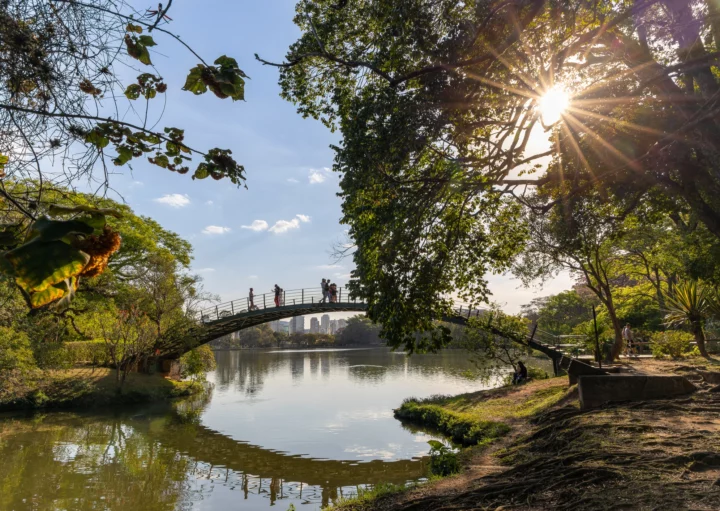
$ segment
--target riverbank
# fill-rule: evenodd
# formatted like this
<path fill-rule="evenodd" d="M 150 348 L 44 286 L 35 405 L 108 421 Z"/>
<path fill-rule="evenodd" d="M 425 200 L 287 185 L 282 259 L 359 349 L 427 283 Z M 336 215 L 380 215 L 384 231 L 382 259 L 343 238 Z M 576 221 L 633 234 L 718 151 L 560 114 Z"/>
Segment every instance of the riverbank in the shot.
<path fill-rule="evenodd" d="M 447 507 L 457 510 L 510 508 L 523 510 L 558 509 L 604 510 L 611 509 L 680 509 L 715 510 L 720 499 L 720 395 L 717 386 L 702 384 L 699 391 L 689 397 L 614 405 L 588 411 L 580 411 L 574 387 L 568 387 L 566 377 L 531 382 L 523 386 L 421 401 L 410 400 L 397 410 L 398 417 L 410 412 L 416 422 L 426 421 L 437 428 L 436 418 L 476 422 L 480 431 L 488 421 L 503 424 L 508 428 L 506 433 L 480 442 L 481 446 L 464 451 L 465 469 L 461 474 L 398 492 L 383 492 L 376 498 L 350 501 L 334 508 L 343 511 L 429 511 Z M 625 364 L 630 371 L 650 374 L 697 374 L 692 368 L 708 365 L 702 358 L 678 362 L 636 359 Z"/>
<path fill-rule="evenodd" d="M 91 408 L 166 400 L 195 394 L 203 390 L 203 384 L 194 382 L 169 380 L 158 374 L 129 373 L 121 391 L 117 387 L 115 371 L 107 368 L 76 368 L 62 371 L 38 371 L 23 375 L 7 375 L 0 390 L 0 411 L 69 408 L 78 407 Z"/>

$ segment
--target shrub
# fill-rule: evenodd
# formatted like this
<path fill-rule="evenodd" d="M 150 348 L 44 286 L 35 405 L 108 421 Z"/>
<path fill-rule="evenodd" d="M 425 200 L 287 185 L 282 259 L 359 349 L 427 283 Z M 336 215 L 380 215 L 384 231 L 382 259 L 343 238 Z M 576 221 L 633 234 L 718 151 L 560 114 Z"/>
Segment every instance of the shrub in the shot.
<path fill-rule="evenodd" d="M 191 377 L 197 379 L 216 368 L 216 363 L 214 354 L 209 345 L 205 344 L 196 348 L 185 354 L 180 358 L 181 370 L 182 377 Z"/>
<path fill-rule="evenodd" d="M 18 332 L 11 328 L 4 327 L 0 327 L 0 371 L 9 371 L 18 370 L 23 371 L 35 367 L 35 360 L 30 346 L 30 342 L 26 334 L 22 332 Z"/>
<path fill-rule="evenodd" d="M 456 473 L 460 471 L 460 465 L 458 459 L 457 452 L 437 440 L 432 440 L 427 443 L 431 446 L 430 453 L 430 470 L 433 475 L 442 476 L 448 476 Z"/>
<path fill-rule="evenodd" d="M 691 333 L 675 330 L 668 330 L 670 331 L 656 333 L 651 337 L 650 346 L 654 357 L 661 358 L 665 356 L 669 356 L 673 358 L 679 358 L 690 355 L 694 352 L 694 348 L 689 344 L 694 338 Z"/>

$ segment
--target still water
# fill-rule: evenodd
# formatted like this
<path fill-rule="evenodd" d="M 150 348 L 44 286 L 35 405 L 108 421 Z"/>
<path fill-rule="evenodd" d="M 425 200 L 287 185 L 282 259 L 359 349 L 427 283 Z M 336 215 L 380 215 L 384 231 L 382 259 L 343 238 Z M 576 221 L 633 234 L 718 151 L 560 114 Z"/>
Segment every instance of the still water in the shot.
<path fill-rule="evenodd" d="M 287 510 L 292 503 L 298 511 L 315 511 L 341 497 L 354 495 L 358 487 L 381 482 L 404 483 L 424 478 L 429 441 L 433 436 L 395 421 L 392 411 L 405 397 L 466 392 L 493 386 L 496 382 L 481 382 L 471 377 L 472 366 L 461 351 L 411 357 L 384 349 L 358 350 L 268 351 L 216 351 L 218 369 L 207 377 L 215 387 L 205 396 L 170 404 L 89 413 L 51 412 L 27 418 L 0 418 L 0 510 L 249 510 Z"/>

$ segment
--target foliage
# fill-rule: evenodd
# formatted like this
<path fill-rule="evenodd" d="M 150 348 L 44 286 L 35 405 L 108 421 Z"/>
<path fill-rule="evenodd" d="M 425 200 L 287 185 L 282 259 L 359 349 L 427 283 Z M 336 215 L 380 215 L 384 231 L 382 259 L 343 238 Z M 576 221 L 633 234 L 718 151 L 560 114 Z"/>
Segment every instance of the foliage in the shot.
<path fill-rule="evenodd" d="M 464 446 L 485 444 L 505 435 L 510 429 L 507 425 L 499 422 L 477 420 L 470 415 L 446 409 L 439 405 L 428 403 L 422 403 L 412 400 L 406 400 L 395 413 L 399 419 L 419 423 L 425 426 L 433 428 L 450 437 L 455 442 Z"/>
<path fill-rule="evenodd" d="M 516 368 L 519 360 L 530 354 L 531 350 L 524 342 L 528 334 L 528 321 L 518 316 L 507 315 L 498 310 L 491 310 L 477 318 L 471 318 L 464 337 L 456 344 L 469 352 L 470 358 L 484 377 L 489 377 L 497 373 L 497 369 Z"/>
<path fill-rule="evenodd" d="M 671 295 L 666 296 L 667 310 L 665 317 L 665 324 L 670 327 L 675 327 L 687 325 L 692 331 L 701 355 L 707 358 L 709 357 L 706 348 L 703 327 L 705 321 L 712 312 L 714 307 L 713 298 L 709 289 L 702 283 L 691 281 L 687 281 L 679 284 L 675 287 Z"/>
<path fill-rule="evenodd" d="M 116 379 L 118 386 L 122 388 L 130 371 L 137 368 L 152 355 L 155 338 L 153 325 L 149 318 L 135 307 L 119 311 L 116 320 L 103 328 L 103 335 L 109 358 L 116 371 Z"/>
<path fill-rule="evenodd" d="M 111 360 L 105 339 L 96 339 L 89 341 L 77 341 L 64 343 L 62 349 L 64 353 L 63 357 L 69 365 L 73 366 L 87 364 L 94 366 L 109 367 Z"/>
<path fill-rule="evenodd" d="M 215 357 L 209 345 L 206 344 L 193 349 L 180 357 L 181 373 L 184 378 L 190 377 L 194 380 L 198 380 L 208 372 L 213 371 L 216 367 Z"/>
<path fill-rule="evenodd" d="M 695 338 L 691 333 L 675 330 L 670 330 L 663 332 L 658 332 L 652 336 L 650 346 L 653 356 L 657 358 L 661 358 L 668 356 L 675 359 L 684 357 L 692 354 L 696 349 L 689 344 Z"/>
<path fill-rule="evenodd" d="M 18 332 L 10 328 L 0 326 L 0 376 L 7 371 L 23 371 L 34 367 L 35 363 L 29 340 L 26 334 L 22 332 Z"/>
<path fill-rule="evenodd" d="M 0 139 L 0 177 L 6 180 L 0 190 L 0 248 L 8 251 L 0 255 L 0 273 L 12 276 L 23 290 L 29 306 L 35 308 L 59 301 L 66 304 L 73 298 L 80 276 L 97 276 L 104 271 L 109 255 L 116 251 L 121 240 L 116 232 L 105 227 L 106 215 L 115 213 L 88 206 L 86 210 L 51 208 L 45 192 L 76 182 L 79 178 L 98 181 L 108 189 L 108 164 L 123 166 L 142 156 L 158 167 L 185 174 L 194 155 L 201 158 L 194 171 L 192 179 L 227 178 L 238 186 L 245 181 L 244 168 L 232 158 L 230 149 L 213 148 L 199 151 L 186 143 L 184 130 L 176 127 L 154 128 L 160 120 L 149 117 L 151 103 L 173 86 L 155 73 L 151 52 L 160 46 L 156 38 L 166 36 L 184 46 L 199 62 L 190 72 L 184 88 L 200 95 L 209 88 L 219 98 L 243 99 L 245 75 L 234 59 L 223 55 L 210 66 L 177 35 L 162 27 L 172 20 L 166 15 L 170 2 L 157 20 L 140 15 L 129 5 L 108 0 L 49 2 L 45 0 L 5 0 L 0 17 L 0 72 L 4 78 L 0 87 L 0 121 L 4 127 Z M 124 84 L 119 69 L 134 69 L 142 68 L 134 83 Z M 118 102 L 124 95 L 130 108 L 121 108 Z M 143 97 L 144 109 L 131 104 Z M 36 186 L 25 186 L 30 179 L 36 179 Z"/>
<path fill-rule="evenodd" d="M 427 442 L 431 446 L 430 453 L 430 470 L 433 475 L 445 477 L 460 472 L 460 467 L 457 452 L 444 444 L 436 440 L 431 440 Z"/>
<path fill-rule="evenodd" d="M 448 312 L 447 296 L 454 292 L 475 305 L 487 298 L 486 272 L 503 270 L 528 238 L 517 211 L 520 206 L 540 216 L 555 215 L 558 225 L 567 220 L 568 234 L 575 230 L 576 201 L 586 196 L 600 197 L 605 221 L 621 221 L 629 213 L 668 213 L 679 227 L 701 222 L 715 238 L 720 231 L 720 169 L 716 155 L 720 147 L 712 100 L 720 87 L 712 56 L 720 37 L 717 5 L 709 0 L 645 2 L 586 1 L 550 2 L 419 2 L 412 0 L 350 2 L 322 0 L 298 3 L 295 21 L 302 32 L 282 63 L 261 62 L 279 67 L 282 96 L 296 104 L 300 114 L 316 118 L 341 131 L 334 169 L 342 174 L 343 221 L 348 224 L 356 267 L 350 286 L 356 295 L 369 300 L 369 316 L 380 323 L 391 345 L 442 345 L 448 334 L 433 323 Z M 555 124 L 547 121 L 537 108 L 545 93 L 562 88 L 570 95 L 570 107 Z M 588 272 L 612 320 L 618 349 L 621 331 L 612 305 L 612 283 L 602 279 L 604 264 Z M 608 237 L 603 234 L 584 246 L 597 248 L 607 262 L 612 246 L 596 242 Z M 589 242 L 570 234 L 566 241 Z M 433 334 L 415 337 L 417 331 Z"/>
<path fill-rule="evenodd" d="M 345 328 L 336 336 L 338 344 L 342 345 L 349 344 L 374 345 L 383 344 L 383 340 L 380 337 L 380 326 L 374 323 L 364 315 L 356 315 L 348 319 Z"/>
<path fill-rule="evenodd" d="M 538 324 L 538 328 L 555 335 L 561 335 L 570 334 L 575 326 L 591 318 L 591 302 L 573 289 L 553 295 L 534 299 L 527 305 L 523 307 L 523 316 Z"/>

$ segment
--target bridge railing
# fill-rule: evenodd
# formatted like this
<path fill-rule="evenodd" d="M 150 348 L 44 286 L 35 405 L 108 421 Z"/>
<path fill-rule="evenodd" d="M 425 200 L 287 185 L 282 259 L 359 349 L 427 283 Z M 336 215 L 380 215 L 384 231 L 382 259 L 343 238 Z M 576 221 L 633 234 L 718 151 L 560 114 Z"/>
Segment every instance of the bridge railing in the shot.
<path fill-rule="evenodd" d="M 249 297 L 239 299 L 223 303 L 202 310 L 197 314 L 197 319 L 204 323 L 210 322 L 231 317 L 239 314 L 284 306 L 301 305 L 312 305 L 322 303 L 333 303 L 332 299 L 325 298 L 319 286 L 316 287 L 282 291 L 276 304 L 274 291 L 260 294 L 255 294 L 251 303 Z M 467 304 L 455 303 L 452 309 L 454 314 L 467 319 L 479 317 L 486 309 L 465 305 Z M 363 303 L 351 295 L 348 289 L 343 287 L 338 287 L 334 303 Z"/>
<path fill-rule="evenodd" d="M 347 288 L 338 287 L 334 300 L 323 297 L 322 290 L 318 287 L 292 290 L 282 290 L 277 301 L 274 291 L 255 295 L 251 303 L 249 297 L 223 303 L 204 309 L 198 313 L 198 319 L 205 323 L 230 317 L 242 313 L 275 308 L 280 306 L 303 305 L 309 305 L 321 303 L 363 303 L 351 296 Z"/>

